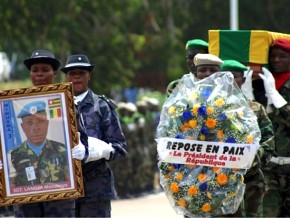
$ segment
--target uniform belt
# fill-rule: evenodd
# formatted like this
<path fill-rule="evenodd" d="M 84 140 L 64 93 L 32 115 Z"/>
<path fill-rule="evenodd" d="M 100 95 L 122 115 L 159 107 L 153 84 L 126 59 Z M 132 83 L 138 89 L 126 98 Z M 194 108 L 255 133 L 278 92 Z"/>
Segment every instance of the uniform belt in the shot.
<path fill-rule="evenodd" d="M 290 164 L 290 157 L 281 157 L 277 156 L 279 157 L 272 157 L 270 161 L 271 162 L 275 163 L 279 165 L 285 165 Z"/>

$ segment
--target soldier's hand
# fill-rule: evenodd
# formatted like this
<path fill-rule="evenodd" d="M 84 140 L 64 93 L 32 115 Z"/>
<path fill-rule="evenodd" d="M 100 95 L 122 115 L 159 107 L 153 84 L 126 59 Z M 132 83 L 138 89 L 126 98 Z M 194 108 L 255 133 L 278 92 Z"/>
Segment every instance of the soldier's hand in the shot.
<path fill-rule="evenodd" d="M 252 71 L 249 67 L 247 71 L 244 71 L 244 74 L 245 82 L 242 84 L 241 89 L 243 93 L 249 100 L 253 100 L 255 99 L 254 97 L 252 84 L 252 80 L 253 70 Z"/>
<path fill-rule="evenodd" d="M 72 157 L 79 160 L 83 160 L 84 159 L 86 150 L 85 147 L 82 143 L 80 139 L 80 134 L 78 131 L 79 143 L 79 144 L 72 149 Z"/>
<path fill-rule="evenodd" d="M 280 108 L 287 104 L 287 103 L 285 100 L 279 93 L 276 89 L 275 82 L 275 80 L 271 72 L 265 68 L 264 67 L 262 68 L 263 74 L 259 74 L 259 75 L 263 81 L 266 93 L 266 95 L 268 99 L 268 104 L 267 102 L 268 106 L 270 101 L 271 104 L 274 104 L 275 108 Z"/>
<path fill-rule="evenodd" d="M 88 137 L 88 146 L 89 154 L 87 159 L 86 162 L 94 161 L 104 158 L 108 161 L 111 155 L 111 154 L 114 150 L 111 145 L 103 141 L 93 137 Z"/>

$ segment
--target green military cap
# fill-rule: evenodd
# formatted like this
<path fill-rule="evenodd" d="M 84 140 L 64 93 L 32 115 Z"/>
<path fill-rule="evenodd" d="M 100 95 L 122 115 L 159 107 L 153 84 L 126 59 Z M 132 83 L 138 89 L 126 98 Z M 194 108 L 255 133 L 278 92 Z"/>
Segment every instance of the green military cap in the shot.
<path fill-rule="evenodd" d="M 23 117 L 31 115 L 45 111 L 46 107 L 46 103 L 43 101 L 34 101 L 25 105 L 17 116 L 17 118 L 23 118 Z"/>
<path fill-rule="evenodd" d="M 242 71 L 242 72 L 247 70 L 248 68 L 246 66 L 239 62 L 234 60 L 225 60 L 222 66 L 221 67 L 221 71 Z"/>
<path fill-rule="evenodd" d="M 187 41 L 185 48 L 187 50 L 199 49 L 201 48 L 208 49 L 208 43 L 206 41 L 199 39 L 194 39 Z"/>

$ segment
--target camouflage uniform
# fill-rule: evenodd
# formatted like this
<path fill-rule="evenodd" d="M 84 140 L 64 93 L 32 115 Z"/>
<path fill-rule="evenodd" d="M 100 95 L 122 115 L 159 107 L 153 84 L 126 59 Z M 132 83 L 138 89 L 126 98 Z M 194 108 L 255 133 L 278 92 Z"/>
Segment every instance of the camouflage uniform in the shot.
<path fill-rule="evenodd" d="M 48 183 L 55 182 L 62 182 L 68 180 L 68 174 L 67 151 L 65 145 L 55 141 L 50 140 L 46 140 L 46 143 L 42 151 L 40 156 L 37 156 L 29 147 L 26 142 L 26 141 L 16 148 L 11 151 L 11 161 L 16 172 L 15 177 L 10 178 L 12 184 L 15 184 L 15 186 L 32 185 Z M 26 172 L 26 168 L 33 166 L 36 177 L 36 180 L 28 180 Z"/>
<path fill-rule="evenodd" d="M 290 164 L 280 165 L 271 162 L 265 169 L 265 174 L 266 178 L 269 182 L 269 190 L 266 194 L 264 200 L 264 216 L 271 216 L 275 217 L 280 216 L 285 216 L 289 217 L 290 215 Z M 272 121 L 275 134 L 275 147 L 274 156 L 286 157 L 290 157 L 290 79 L 288 79 L 286 83 L 278 90 L 281 95 L 287 102 L 287 104 L 279 109 L 272 107 L 273 112 L 268 115 Z"/>
<path fill-rule="evenodd" d="M 267 163 L 271 157 L 274 147 L 274 136 L 272 124 L 266 112 L 264 107 L 259 103 L 255 101 L 248 101 L 250 106 L 256 114 L 258 123 L 261 133 L 260 147 L 254 160 L 252 166 L 246 174 L 244 178 L 244 183 L 246 184 L 246 188 L 243 201 L 235 214 L 228 214 L 221 217 L 263 217 L 262 213 L 263 205 L 263 198 L 268 188 L 267 184 L 264 178 L 264 175 L 261 169 Z"/>
<path fill-rule="evenodd" d="M 119 119 L 115 111 L 111 106 L 108 100 L 101 96 L 96 95 L 90 89 L 86 96 L 79 104 L 80 112 L 83 119 L 87 135 L 93 137 L 97 138 L 111 144 L 114 149 L 114 152 L 110 158 L 110 161 L 127 155 L 125 139 L 120 124 Z M 115 198 L 115 192 L 113 175 L 106 160 L 103 158 L 99 160 L 86 163 L 83 163 L 82 168 L 84 181 L 85 197 L 77 199 L 76 206 L 76 217 L 111 217 L 111 199 Z"/>
<path fill-rule="evenodd" d="M 17 186 L 26 185 L 31 185 L 55 182 L 68 181 L 68 175 L 67 152 L 65 145 L 51 140 L 46 140 L 46 144 L 42 151 L 41 155 L 38 157 L 28 146 L 25 142 L 11 151 L 11 162 L 13 166 L 10 166 L 10 170 L 15 172 L 17 174 L 12 174 L 11 182 Z M 64 200 L 60 200 L 27 204 L 23 205 L 13 205 L 14 209 L 15 217 L 75 217 L 74 206 L 76 201 L 72 199 L 66 199 Z M 25 168 L 33 165 L 36 176 L 36 180 L 28 181 Z"/>

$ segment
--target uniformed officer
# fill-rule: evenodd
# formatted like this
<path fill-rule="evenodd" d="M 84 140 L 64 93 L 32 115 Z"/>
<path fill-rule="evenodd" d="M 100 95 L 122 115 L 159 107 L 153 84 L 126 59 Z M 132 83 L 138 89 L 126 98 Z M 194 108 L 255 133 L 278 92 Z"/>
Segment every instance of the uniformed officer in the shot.
<path fill-rule="evenodd" d="M 246 217 L 262 217 L 263 205 L 263 199 L 265 194 L 267 190 L 267 185 L 264 178 L 264 174 L 262 171 L 262 166 L 265 166 L 269 161 L 272 155 L 274 147 L 274 135 L 272 123 L 267 115 L 266 111 L 263 105 L 257 102 L 258 101 L 248 100 L 250 106 L 256 114 L 258 123 L 261 133 L 260 147 L 256 155 L 252 166 L 246 174 L 245 179 L 246 188 L 244 196 L 244 201 L 245 205 L 242 204 L 238 210 L 237 215 L 240 216 L 244 210 Z M 235 81 L 240 89 L 245 80 L 245 76 L 248 70 L 246 66 L 239 62 L 234 60 L 225 60 L 221 67 L 221 71 L 229 71 L 233 74 Z M 235 216 L 235 214 L 230 216 Z M 242 208 L 244 205 L 244 209 Z"/>
<path fill-rule="evenodd" d="M 31 81 L 34 86 L 43 85 L 48 85 L 53 84 L 58 70 L 60 66 L 60 62 L 51 51 L 45 50 L 35 50 L 30 57 L 25 59 L 23 62 L 26 67 L 29 71 Z M 54 200 L 43 202 L 13 205 L 15 217 L 75 217 L 75 199 L 64 199 L 62 200 Z"/>
<path fill-rule="evenodd" d="M 11 173 L 10 178 L 11 183 L 16 186 L 31 185 L 58 182 L 63 182 L 68 180 L 67 150 L 64 144 L 46 138 L 49 125 L 49 120 L 47 119 L 46 108 L 46 103 L 43 101 L 34 101 L 25 105 L 20 112 L 17 117 L 22 120 L 21 125 L 23 131 L 27 138 L 23 143 L 11 151 L 11 161 L 13 169 L 10 170 Z"/>
<path fill-rule="evenodd" d="M 82 160 L 82 170 L 84 179 L 85 197 L 77 199 L 76 212 L 77 217 L 111 217 L 111 199 L 116 198 L 115 193 L 113 175 L 109 167 L 108 162 L 121 157 L 125 157 L 127 153 L 125 139 L 118 116 L 110 100 L 103 96 L 97 95 L 88 88 L 88 83 L 91 78 L 94 65 L 91 65 L 87 56 L 82 54 L 76 54 L 68 57 L 65 67 L 61 69 L 66 75 L 67 81 L 72 82 L 75 99 L 79 109 L 79 115 L 84 125 L 84 130 L 88 137 L 85 143 L 80 136 L 79 144 L 72 149 L 72 156 L 77 159 Z"/>
<path fill-rule="evenodd" d="M 193 60 L 196 55 L 197 54 L 201 53 L 203 54 L 207 54 L 208 52 L 208 43 L 205 41 L 201 39 L 192 39 L 187 41 L 185 46 L 186 58 L 187 65 L 190 70 L 189 74 L 190 73 L 194 73 L 196 69 L 195 64 L 194 66 Z M 173 81 L 168 84 L 166 92 L 168 97 L 174 89 L 178 83 L 179 79 Z"/>

